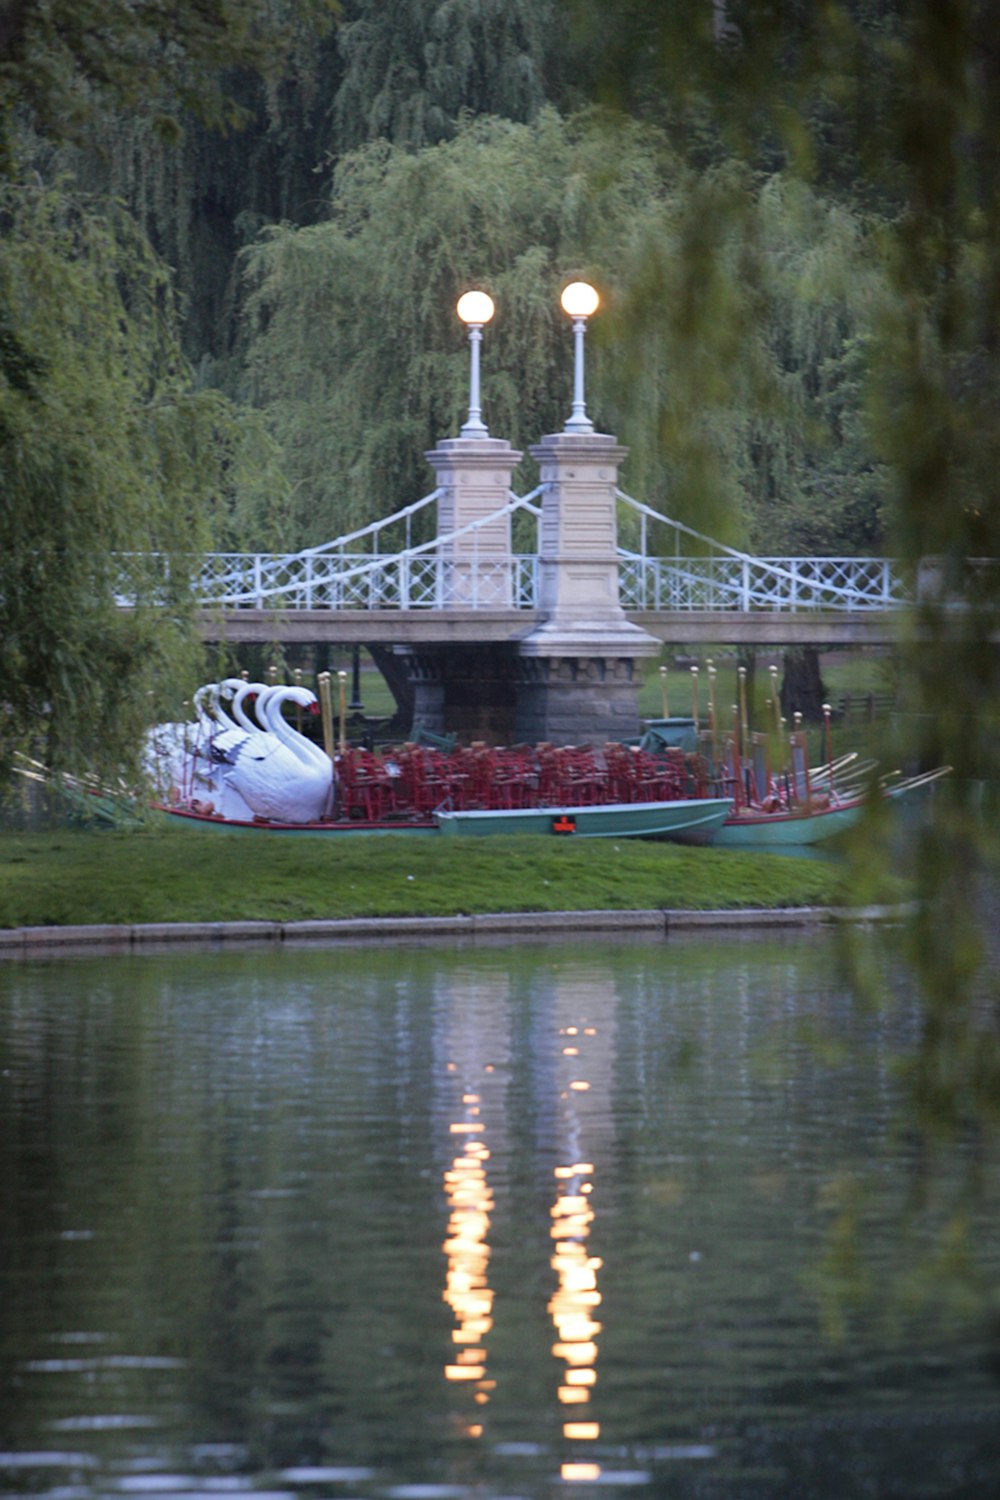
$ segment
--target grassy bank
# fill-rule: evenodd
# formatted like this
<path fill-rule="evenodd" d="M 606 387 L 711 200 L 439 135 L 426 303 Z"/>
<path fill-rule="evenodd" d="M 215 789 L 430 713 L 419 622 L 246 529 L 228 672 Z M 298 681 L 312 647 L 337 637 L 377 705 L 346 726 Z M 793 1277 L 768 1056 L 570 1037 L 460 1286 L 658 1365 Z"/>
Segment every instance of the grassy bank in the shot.
<path fill-rule="evenodd" d="M 846 900 L 843 868 L 824 861 L 628 841 L 598 840 L 567 842 L 522 838 L 455 841 L 434 838 L 276 839 L 151 828 L 123 831 L 68 828 L 49 833 L 0 832 L 0 927 L 118 922 L 329 919 L 359 916 L 438 915 L 508 911 L 615 909 L 777 907 L 836 903 Z M 899 896 L 898 892 L 865 893 L 867 899 Z"/>

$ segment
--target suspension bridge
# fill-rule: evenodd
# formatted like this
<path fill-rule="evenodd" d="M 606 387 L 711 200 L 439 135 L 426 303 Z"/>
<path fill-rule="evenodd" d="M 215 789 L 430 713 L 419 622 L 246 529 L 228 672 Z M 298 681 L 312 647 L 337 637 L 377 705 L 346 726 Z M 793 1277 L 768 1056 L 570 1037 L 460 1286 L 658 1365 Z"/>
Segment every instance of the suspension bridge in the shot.
<path fill-rule="evenodd" d="M 195 586 L 202 636 L 236 643 L 297 642 L 420 644 L 445 641 L 516 642 L 541 622 L 542 502 L 545 484 L 521 498 L 510 491 L 501 507 L 442 534 L 433 525 L 446 492 L 439 488 L 395 514 L 321 545 L 288 553 L 211 553 L 204 556 Z M 614 554 L 618 603 L 629 622 L 662 641 L 678 644 L 888 644 L 898 635 L 900 612 L 915 603 L 915 591 L 892 561 L 884 558 L 756 556 L 725 546 L 616 489 L 616 532 L 632 545 L 617 544 Z M 497 534 L 518 536 L 525 550 L 496 549 Z M 414 538 L 430 529 L 436 534 L 421 542 Z"/>
<path fill-rule="evenodd" d="M 531 450 L 541 482 L 529 495 L 517 496 L 510 482 L 523 454 L 488 432 L 480 407 L 480 343 L 495 306 L 484 291 L 465 292 L 455 310 L 470 332 L 470 409 L 458 437 L 446 438 L 425 455 L 437 478 L 431 493 L 394 514 L 323 544 L 290 553 L 215 553 L 201 559 L 194 590 L 203 638 L 227 643 L 357 645 L 390 649 L 413 698 L 413 728 L 505 742 L 572 744 L 617 740 L 634 733 L 638 723 L 639 661 L 657 655 L 662 645 L 840 646 L 892 643 L 921 586 L 884 558 L 753 556 L 722 544 L 623 492 L 617 480 L 626 452 L 612 435 L 597 432 L 585 409 L 584 344 L 587 321 L 601 301 L 591 285 L 574 281 L 559 299 L 574 327 L 573 409 L 562 431 L 545 435 Z M 125 566 L 119 604 L 131 605 Z"/>
<path fill-rule="evenodd" d="M 567 744 L 622 739 L 638 728 L 639 662 L 658 654 L 662 645 L 860 645 L 891 642 L 914 595 L 899 570 L 883 558 L 758 557 L 728 547 L 623 492 L 617 481 L 626 450 L 574 414 L 562 432 L 546 435 L 530 451 L 539 465 L 540 485 L 519 497 L 510 480 L 523 455 L 473 421 L 425 455 L 438 480 L 432 491 L 397 513 L 320 545 L 285 554 L 219 553 L 202 557 L 194 590 L 204 639 L 239 643 L 384 648 L 412 700 L 412 729 L 506 742 Z M 131 603 L 125 585 L 119 603 Z"/>

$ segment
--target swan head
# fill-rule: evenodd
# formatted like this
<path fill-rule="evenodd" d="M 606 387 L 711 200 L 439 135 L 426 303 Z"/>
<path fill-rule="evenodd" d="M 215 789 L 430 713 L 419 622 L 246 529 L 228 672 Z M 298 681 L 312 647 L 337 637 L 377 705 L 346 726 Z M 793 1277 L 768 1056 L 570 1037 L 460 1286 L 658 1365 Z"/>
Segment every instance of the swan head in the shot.
<path fill-rule="evenodd" d="M 219 686 L 215 683 L 209 683 L 198 688 L 192 696 L 192 703 L 199 717 L 216 719 L 219 706 Z"/>

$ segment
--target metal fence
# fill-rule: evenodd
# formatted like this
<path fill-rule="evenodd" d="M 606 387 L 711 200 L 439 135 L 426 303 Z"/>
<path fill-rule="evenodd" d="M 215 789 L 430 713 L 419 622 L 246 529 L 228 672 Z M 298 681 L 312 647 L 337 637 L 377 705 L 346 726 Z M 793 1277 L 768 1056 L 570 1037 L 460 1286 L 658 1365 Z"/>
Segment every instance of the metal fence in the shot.
<path fill-rule="evenodd" d="M 537 609 L 539 594 L 538 526 L 543 485 L 522 498 L 511 493 L 503 508 L 450 534 L 413 545 L 411 528 L 414 518 L 441 498 L 439 489 L 393 515 L 321 546 L 287 554 L 231 552 L 204 554 L 196 574 L 194 589 L 199 605 L 216 609 L 359 610 Z M 623 528 L 639 547 L 619 550 L 619 599 L 625 611 L 704 611 L 892 611 L 913 601 L 892 560 L 860 557 L 757 557 L 728 548 L 619 491 Z M 495 554 L 495 525 L 518 516 L 536 526 L 536 552 Z M 136 602 L 129 580 L 129 559 L 124 557 L 118 600 L 123 606 Z M 682 556 L 681 540 L 698 543 Z M 653 538 L 672 544 L 672 549 L 653 546 Z M 169 593 L 163 560 L 163 600 Z M 147 579 L 151 558 L 140 559 Z M 494 528 L 489 544 L 479 543 Z"/>

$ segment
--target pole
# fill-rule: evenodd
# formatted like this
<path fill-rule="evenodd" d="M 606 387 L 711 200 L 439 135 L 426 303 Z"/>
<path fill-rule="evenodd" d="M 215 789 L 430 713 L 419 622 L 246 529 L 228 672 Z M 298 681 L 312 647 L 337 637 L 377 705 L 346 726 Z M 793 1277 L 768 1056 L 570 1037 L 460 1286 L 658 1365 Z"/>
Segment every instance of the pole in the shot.
<path fill-rule="evenodd" d="M 741 754 L 746 755 L 749 742 L 749 735 L 746 679 L 748 670 L 743 666 L 739 666 L 738 671 L 740 716 L 739 723 L 741 738 Z"/>
<path fill-rule="evenodd" d="M 780 698 L 778 690 L 778 668 L 773 663 L 769 668 L 772 696 L 772 707 L 778 771 L 783 772 L 785 768 L 785 750 L 782 729 L 783 722 L 781 714 Z"/>
<path fill-rule="evenodd" d="M 574 341 L 574 379 L 572 413 L 565 425 L 564 431 L 587 433 L 593 432 L 593 424 L 586 414 L 584 380 L 584 343 L 587 319 L 583 317 L 573 317 Z"/>
<path fill-rule="evenodd" d="M 346 687 L 347 673 L 341 669 L 337 674 L 339 686 L 340 732 L 340 741 L 339 748 L 342 756 L 346 751 Z"/>
<path fill-rule="evenodd" d="M 733 723 L 733 761 L 732 765 L 733 781 L 732 789 L 735 804 L 738 808 L 743 805 L 746 799 L 743 778 L 740 743 L 740 717 L 738 704 L 734 703 L 732 707 Z"/>
<path fill-rule="evenodd" d="M 712 745 L 713 761 L 717 767 L 718 761 L 718 748 L 715 691 L 716 670 L 713 663 L 709 662 L 707 668 L 709 684 L 709 725 Z"/>
<path fill-rule="evenodd" d="M 664 720 L 669 719 L 668 690 L 667 682 L 668 674 L 668 667 L 662 664 L 659 669 L 661 682 L 662 702 L 662 713 Z"/>
<path fill-rule="evenodd" d="M 488 430 L 482 420 L 481 413 L 480 378 L 480 350 L 483 334 L 483 324 L 469 323 L 468 328 L 470 347 L 470 400 L 467 420 L 460 430 L 461 437 L 488 437 Z"/>
<path fill-rule="evenodd" d="M 331 762 L 335 759 L 335 743 L 334 738 L 331 687 L 331 680 L 329 671 L 325 671 L 318 674 L 317 681 L 319 691 L 324 749 Z"/>
<path fill-rule="evenodd" d="M 690 670 L 691 672 L 692 690 L 692 715 L 694 722 L 695 733 L 697 734 L 699 729 L 699 711 L 698 680 L 699 670 L 697 666 L 692 666 Z"/>

